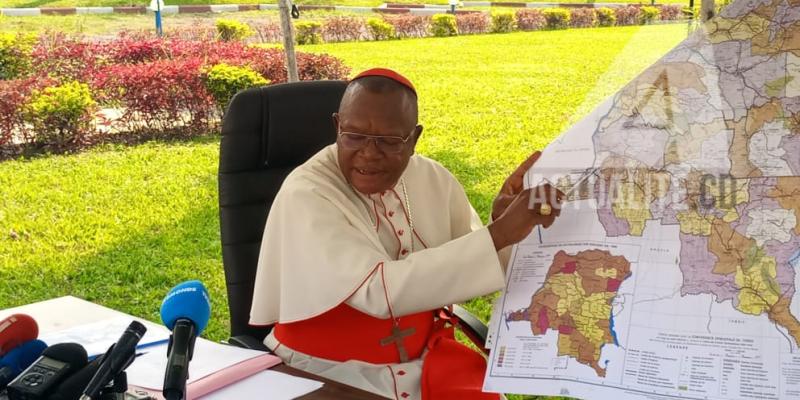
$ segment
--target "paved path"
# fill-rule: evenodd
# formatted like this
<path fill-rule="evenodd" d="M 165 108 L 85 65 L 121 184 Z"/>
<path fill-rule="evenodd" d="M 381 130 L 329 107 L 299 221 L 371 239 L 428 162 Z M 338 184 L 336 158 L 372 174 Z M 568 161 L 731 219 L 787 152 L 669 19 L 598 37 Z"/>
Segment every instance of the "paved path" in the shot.
<path fill-rule="evenodd" d="M 134 7 L 82 7 L 60 8 L 0 8 L 0 14 L 8 16 L 72 15 L 101 14 L 145 14 L 149 10 L 144 6 L 136 6 Z M 299 10 L 323 10 L 374 13 L 430 15 L 444 12 L 450 9 L 448 5 L 404 4 L 397 4 L 390 3 L 375 7 L 298 5 Z M 250 4 L 244 5 L 226 4 L 218 5 L 167 5 L 161 10 L 165 14 L 203 13 L 216 13 L 263 10 L 278 10 L 277 4 Z M 463 7 L 502 7 L 537 8 L 564 7 L 568 8 L 581 7 L 623 7 L 630 3 L 544 3 L 469 1 L 463 1 Z M 470 11 L 464 10 L 457 10 L 461 13 Z"/>

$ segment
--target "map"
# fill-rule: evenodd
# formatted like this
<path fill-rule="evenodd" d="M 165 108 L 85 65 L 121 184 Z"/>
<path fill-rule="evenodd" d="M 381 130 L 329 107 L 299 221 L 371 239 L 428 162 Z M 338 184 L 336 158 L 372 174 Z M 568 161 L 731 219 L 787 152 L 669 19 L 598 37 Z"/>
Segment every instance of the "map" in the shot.
<path fill-rule="evenodd" d="M 558 330 L 558 355 L 568 355 L 593 368 L 599 376 L 605 376 L 605 369 L 599 365 L 600 349 L 607 343 L 617 344 L 613 327 L 613 316 L 611 312 L 611 302 L 616 296 L 621 282 L 630 275 L 630 263 L 621 256 L 613 256 L 609 252 L 600 250 L 587 250 L 572 256 L 561 251 L 555 255 L 543 286 L 532 298 L 530 307 L 509 314 L 506 320 L 531 322 L 531 330 L 534 335 L 544 335 L 548 329 Z"/>
<path fill-rule="evenodd" d="M 547 147 L 536 166 L 525 176 L 528 188 L 549 181 L 568 195 L 561 216 L 549 229 L 538 229 L 512 250 L 506 289 L 495 306 L 490 328 L 491 353 L 484 389 L 495 392 L 569 396 L 581 398 L 660 399 L 800 399 L 800 296 L 797 292 L 800 263 L 800 0 L 737 0 Z"/>

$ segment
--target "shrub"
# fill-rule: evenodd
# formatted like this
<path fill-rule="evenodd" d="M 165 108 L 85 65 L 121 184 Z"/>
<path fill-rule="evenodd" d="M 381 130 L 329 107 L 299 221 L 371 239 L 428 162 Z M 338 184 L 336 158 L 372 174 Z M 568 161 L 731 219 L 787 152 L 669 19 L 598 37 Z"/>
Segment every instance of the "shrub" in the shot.
<path fill-rule="evenodd" d="M 241 90 L 253 87 L 267 85 L 269 81 L 250 68 L 233 66 L 222 63 L 214 66 L 207 71 L 204 76 L 205 86 L 214 98 L 221 110 L 224 110 L 232 97 Z"/>
<path fill-rule="evenodd" d="M 633 6 L 628 6 L 624 7 L 620 7 L 615 9 L 617 25 L 621 26 L 624 25 L 634 25 L 639 23 L 639 16 L 640 12 L 639 7 Z"/>
<path fill-rule="evenodd" d="M 224 62 L 231 65 L 246 65 L 255 61 L 261 56 L 261 52 L 256 48 L 239 41 L 233 42 L 223 42 L 219 41 L 205 42 L 199 42 L 176 40 L 168 41 L 168 58 L 175 59 L 181 59 L 198 58 L 204 60 L 206 65 L 212 65 Z"/>
<path fill-rule="evenodd" d="M 570 23 L 571 15 L 569 10 L 562 8 L 549 8 L 542 11 L 546 22 L 547 29 L 564 29 L 569 27 Z"/>
<path fill-rule="evenodd" d="M 95 48 L 98 53 L 108 58 L 110 63 L 119 64 L 128 64 L 148 62 L 158 59 L 166 58 L 169 53 L 168 42 L 162 39 L 156 38 L 135 38 L 124 35 L 109 42 L 98 44 Z"/>
<path fill-rule="evenodd" d="M 604 27 L 614 26 L 616 23 L 616 15 L 613 9 L 606 7 L 602 7 L 597 9 L 596 8 L 596 13 L 597 21 L 598 25 Z"/>
<path fill-rule="evenodd" d="M 283 38 L 280 23 L 274 20 L 267 19 L 262 21 L 263 20 L 252 21 L 249 23 L 256 33 L 260 42 L 265 43 L 282 43 Z"/>
<path fill-rule="evenodd" d="M 322 43 L 322 23 L 315 21 L 300 21 L 295 24 L 296 36 L 296 40 L 299 45 L 310 44 L 317 44 Z"/>
<path fill-rule="evenodd" d="M 581 7 L 572 9 L 570 13 L 570 26 L 576 28 L 584 28 L 593 27 L 597 25 L 597 21 L 596 14 L 594 8 Z"/>
<path fill-rule="evenodd" d="M 342 80 L 347 78 L 350 72 L 349 68 L 344 65 L 341 60 L 326 54 L 310 54 L 297 51 L 298 74 L 301 80 Z M 287 73 L 285 65 L 285 56 L 282 49 L 272 48 L 270 49 L 259 49 L 258 57 L 248 64 L 246 64 L 273 83 L 282 83 L 287 81 Z"/>
<path fill-rule="evenodd" d="M 300 80 L 342 80 L 346 79 L 350 73 L 350 69 L 340 60 L 330 55 L 326 54 L 297 53 L 298 73 Z"/>
<path fill-rule="evenodd" d="M 394 27 L 395 36 L 403 38 L 412 37 L 425 37 L 429 34 L 431 26 L 431 16 L 409 15 L 388 15 L 384 16 L 384 20 Z"/>
<path fill-rule="evenodd" d="M 660 6 L 660 14 L 661 20 L 671 21 L 680 19 L 683 13 L 682 9 L 684 8 L 680 5 L 676 4 L 671 4 L 665 5 Z"/>
<path fill-rule="evenodd" d="M 76 38 L 68 36 L 62 33 L 49 33 L 40 36 L 38 41 L 31 55 L 31 66 L 33 70 L 62 81 L 70 81 L 74 80 L 86 82 L 96 69 L 99 52 L 95 51 L 96 44 L 84 42 Z"/>
<path fill-rule="evenodd" d="M 217 32 L 221 40 L 226 41 L 236 41 L 245 39 L 253 34 L 253 30 L 246 24 L 236 20 L 222 19 L 217 19 L 216 24 Z"/>
<path fill-rule="evenodd" d="M 640 8 L 639 23 L 642 24 L 650 24 L 655 21 L 660 19 L 660 11 L 658 8 L 649 6 L 644 6 Z"/>
<path fill-rule="evenodd" d="M 323 39 L 328 42 L 356 41 L 362 38 L 365 29 L 365 25 L 363 19 L 355 17 L 339 16 L 335 16 L 327 19 L 322 29 L 322 33 Z"/>
<path fill-rule="evenodd" d="M 206 133 L 210 130 L 216 111 L 214 100 L 203 83 L 201 69 L 203 61 L 198 57 L 183 59 L 165 59 L 147 63 L 109 66 L 98 73 L 94 83 L 96 88 L 108 96 L 107 101 L 116 105 L 124 111 L 114 126 L 117 130 L 124 130 L 132 133 L 149 135 L 164 133 L 171 133 L 183 136 Z"/>
<path fill-rule="evenodd" d="M 25 105 L 23 113 L 25 121 L 31 124 L 34 132 L 36 142 L 44 144 L 64 145 L 71 144 L 80 144 L 90 134 L 97 105 L 93 99 L 88 84 L 72 81 L 59 86 L 48 87 L 40 91 L 34 91 L 31 95 L 30 101 Z"/>
<path fill-rule="evenodd" d="M 456 21 L 458 32 L 461 34 L 479 34 L 488 32 L 489 23 L 487 14 L 480 12 L 476 12 L 474 13 L 460 13 L 456 14 Z"/>
<path fill-rule="evenodd" d="M 27 78 L 12 80 L 0 80 L 0 147 L 10 144 L 13 138 L 26 143 L 33 142 L 33 136 L 30 131 L 29 127 L 25 122 L 24 113 L 25 105 L 29 102 L 30 94 L 36 90 L 40 90 L 48 86 L 54 85 L 53 81 L 46 78 L 32 77 Z"/>
<path fill-rule="evenodd" d="M 213 26 L 180 26 L 176 27 L 168 27 L 164 32 L 163 39 L 177 39 L 189 41 L 216 41 L 220 36 L 218 30 Z M 147 31 L 146 38 L 152 37 L 152 33 L 148 32 Z"/>
<path fill-rule="evenodd" d="M 495 33 L 505 33 L 512 32 L 515 28 L 515 18 L 513 13 L 509 12 L 498 12 L 496 13 L 492 13 L 491 17 L 492 23 L 491 27 L 491 31 Z"/>
<path fill-rule="evenodd" d="M 455 16 L 451 14 L 437 14 L 432 16 L 431 25 L 431 31 L 434 36 L 438 37 L 453 36 L 458 35 L 458 30 Z"/>
<path fill-rule="evenodd" d="M 0 148 L 11 143 L 14 135 L 19 135 L 24 128 L 24 120 L 22 117 L 22 111 L 25 104 L 27 102 L 30 89 L 24 80 L 0 80 Z"/>
<path fill-rule="evenodd" d="M 27 35 L 7 33 L 0 33 L 0 80 L 11 79 L 23 76 L 30 70 L 31 58 L 31 54 L 35 41 L 35 37 L 31 35 Z"/>
<path fill-rule="evenodd" d="M 517 26 L 520 30 L 529 31 L 542 29 L 547 24 L 541 10 L 537 9 L 521 9 L 516 12 L 516 20 Z"/>
<path fill-rule="evenodd" d="M 371 37 L 375 40 L 385 40 L 390 39 L 395 37 L 394 27 L 386 21 L 379 18 L 370 18 L 367 22 L 367 27 L 370 33 Z"/>

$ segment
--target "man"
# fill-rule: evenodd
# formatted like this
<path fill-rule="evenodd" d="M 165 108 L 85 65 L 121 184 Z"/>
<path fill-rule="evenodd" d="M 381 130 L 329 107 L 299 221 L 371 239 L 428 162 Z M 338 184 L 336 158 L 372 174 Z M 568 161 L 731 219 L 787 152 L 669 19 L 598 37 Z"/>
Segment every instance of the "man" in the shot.
<path fill-rule="evenodd" d="M 359 74 L 348 85 L 334 120 L 338 133 L 337 142 L 318 153 L 288 176 L 275 199 L 266 225 L 258 267 L 251 318 L 251 325 L 276 325 L 264 343 L 291 366 L 394 399 L 495 399 L 499 396 L 481 392 L 485 361 L 481 356 L 452 339 L 452 332 L 435 312 L 442 307 L 496 291 L 504 286 L 504 270 L 509 246 L 525 238 L 537 224 L 548 228 L 558 214 L 562 194 L 548 185 L 537 188 L 537 202 L 529 209 L 532 190 L 522 190 L 522 177 L 539 156 L 536 152 L 507 179 L 494 203 L 491 224 L 484 228 L 459 183 L 442 165 L 413 153 L 423 127 L 418 125 L 417 94 L 409 80 L 390 70 L 374 69 Z"/>

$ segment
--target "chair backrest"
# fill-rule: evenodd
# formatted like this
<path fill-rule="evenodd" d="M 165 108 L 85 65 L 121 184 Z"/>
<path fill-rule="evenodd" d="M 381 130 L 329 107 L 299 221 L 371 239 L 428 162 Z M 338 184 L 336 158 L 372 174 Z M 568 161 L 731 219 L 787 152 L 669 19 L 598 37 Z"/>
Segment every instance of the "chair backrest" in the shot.
<path fill-rule="evenodd" d="M 222 251 L 229 305 L 232 336 L 250 335 L 262 340 L 270 328 L 257 328 L 248 325 L 258 258 L 266 218 L 281 184 L 289 173 L 325 146 L 335 141 L 336 133 L 331 114 L 337 111 L 346 85 L 345 81 L 312 81 L 276 85 L 245 90 L 234 96 L 223 119 L 218 181 Z"/>

